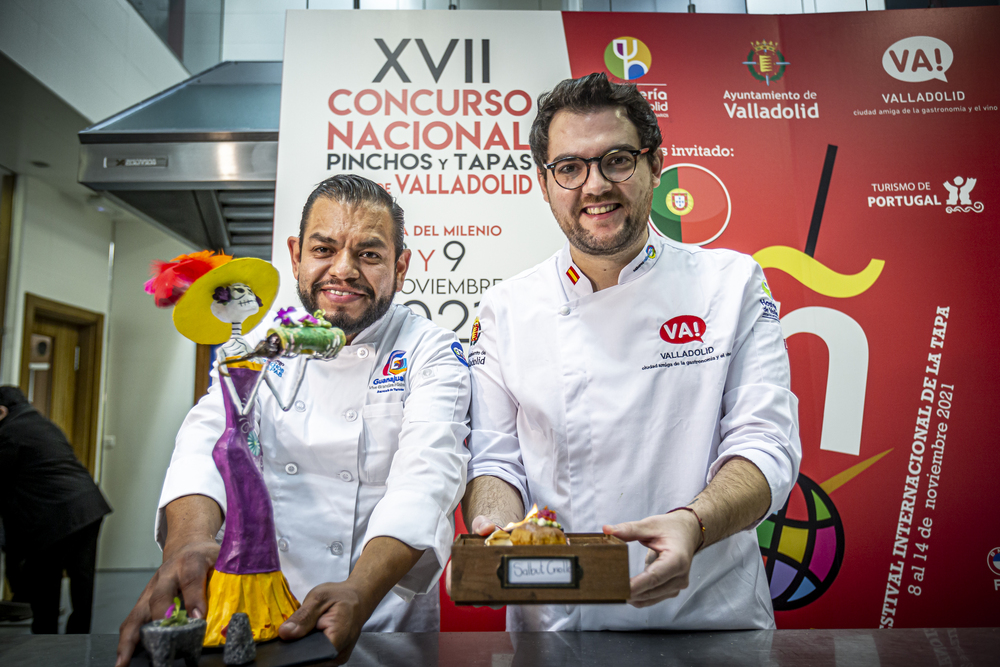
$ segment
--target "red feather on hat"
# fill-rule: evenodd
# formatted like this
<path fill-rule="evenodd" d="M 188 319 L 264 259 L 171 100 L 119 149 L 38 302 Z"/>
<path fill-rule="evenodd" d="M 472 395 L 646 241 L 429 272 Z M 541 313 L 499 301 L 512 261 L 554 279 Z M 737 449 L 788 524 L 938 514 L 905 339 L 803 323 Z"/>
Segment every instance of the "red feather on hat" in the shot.
<path fill-rule="evenodd" d="M 232 256 L 205 250 L 176 257 L 168 262 L 154 261 L 151 266 L 152 277 L 145 285 L 145 291 L 153 296 L 157 307 L 166 308 L 174 306 L 187 290 L 191 284 L 211 270 L 232 260 Z"/>

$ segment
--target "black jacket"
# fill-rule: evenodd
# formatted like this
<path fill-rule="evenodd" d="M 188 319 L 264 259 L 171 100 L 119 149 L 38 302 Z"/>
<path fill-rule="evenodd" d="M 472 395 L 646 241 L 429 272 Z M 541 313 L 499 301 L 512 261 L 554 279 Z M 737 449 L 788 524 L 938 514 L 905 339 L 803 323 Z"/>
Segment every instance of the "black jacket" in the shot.
<path fill-rule="evenodd" d="M 111 509 L 87 470 L 75 457 L 72 447 L 61 430 L 28 403 L 11 406 L 8 416 L 0 421 L 0 508 L 6 543 L 4 549 L 11 553 L 28 553 L 42 549 L 109 514 Z"/>

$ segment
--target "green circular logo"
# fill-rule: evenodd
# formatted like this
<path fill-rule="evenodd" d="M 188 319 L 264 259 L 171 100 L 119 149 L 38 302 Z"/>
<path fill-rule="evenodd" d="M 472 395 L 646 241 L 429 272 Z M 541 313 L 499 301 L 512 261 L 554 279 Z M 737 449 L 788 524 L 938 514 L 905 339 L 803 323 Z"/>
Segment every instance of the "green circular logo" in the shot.
<path fill-rule="evenodd" d="M 644 42 L 632 37 L 625 36 L 613 39 L 607 46 L 604 55 L 605 64 L 609 72 L 620 79 L 629 81 L 638 79 L 647 74 L 651 66 L 651 54 Z"/>

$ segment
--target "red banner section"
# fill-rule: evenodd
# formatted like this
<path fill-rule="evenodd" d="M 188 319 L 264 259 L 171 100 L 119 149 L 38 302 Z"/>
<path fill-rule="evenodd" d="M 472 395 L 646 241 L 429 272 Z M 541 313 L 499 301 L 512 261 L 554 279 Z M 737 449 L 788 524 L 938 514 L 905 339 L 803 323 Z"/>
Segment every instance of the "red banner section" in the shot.
<path fill-rule="evenodd" d="M 687 243 L 732 248 L 755 256 L 764 268 L 780 312 L 791 360 L 793 389 L 799 398 L 804 457 L 798 484 L 785 508 L 758 529 L 779 628 L 993 626 L 1000 597 L 1000 511 L 991 500 L 1000 465 L 992 416 L 1000 399 L 1000 356 L 996 342 L 1000 314 L 994 274 L 1000 252 L 998 163 L 1000 156 L 999 9 L 974 8 L 791 16 L 656 15 L 563 13 L 573 77 L 599 71 L 638 85 L 657 113 L 664 136 L 664 172 L 650 219 L 659 233 Z"/>

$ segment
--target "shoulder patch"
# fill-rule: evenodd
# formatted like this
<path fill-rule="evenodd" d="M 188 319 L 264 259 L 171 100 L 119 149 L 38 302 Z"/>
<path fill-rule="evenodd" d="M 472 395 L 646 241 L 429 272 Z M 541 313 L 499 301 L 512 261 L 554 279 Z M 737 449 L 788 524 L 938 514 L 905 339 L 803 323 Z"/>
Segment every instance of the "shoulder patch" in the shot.
<path fill-rule="evenodd" d="M 475 345 L 479 338 L 480 337 L 481 329 L 479 318 L 477 317 L 474 322 L 472 329 L 470 341 L 470 345 Z"/>
<path fill-rule="evenodd" d="M 465 357 L 464 351 L 460 342 L 455 342 L 450 346 L 453 352 L 459 361 L 464 365 L 468 367 L 469 366 L 468 362 Z"/>

